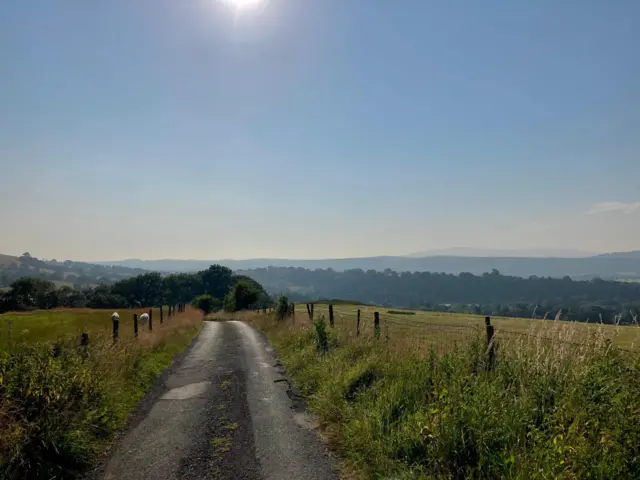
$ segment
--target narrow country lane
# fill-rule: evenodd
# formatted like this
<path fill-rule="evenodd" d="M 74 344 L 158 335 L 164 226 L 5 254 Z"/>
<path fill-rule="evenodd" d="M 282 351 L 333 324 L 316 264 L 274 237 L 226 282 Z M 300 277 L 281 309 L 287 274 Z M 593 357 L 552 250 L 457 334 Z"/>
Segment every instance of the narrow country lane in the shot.
<path fill-rule="evenodd" d="M 151 407 L 144 418 L 122 438 L 100 475 L 104 480 L 208 479 L 320 480 L 339 478 L 332 466 L 332 459 L 309 426 L 307 415 L 292 401 L 287 381 L 281 374 L 268 344 L 262 335 L 242 322 L 206 322 L 198 339 L 182 361 L 174 366 L 165 384 L 165 391 Z"/>

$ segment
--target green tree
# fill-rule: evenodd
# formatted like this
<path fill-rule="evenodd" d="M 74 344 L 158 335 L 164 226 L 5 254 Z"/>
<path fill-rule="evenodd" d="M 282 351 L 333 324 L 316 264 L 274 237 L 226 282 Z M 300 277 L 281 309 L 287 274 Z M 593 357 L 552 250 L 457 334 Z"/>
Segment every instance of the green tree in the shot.
<path fill-rule="evenodd" d="M 234 286 L 232 291 L 235 299 L 235 311 L 248 309 L 256 304 L 260 295 L 259 289 L 258 291 L 253 284 L 245 281 L 241 281 Z"/>
<path fill-rule="evenodd" d="M 218 265 L 212 265 L 206 270 L 199 273 L 202 281 L 203 287 L 202 293 L 211 295 L 215 298 L 223 298 L 229 291 L 233 284 L 233 273 L 231 269 Z"/>

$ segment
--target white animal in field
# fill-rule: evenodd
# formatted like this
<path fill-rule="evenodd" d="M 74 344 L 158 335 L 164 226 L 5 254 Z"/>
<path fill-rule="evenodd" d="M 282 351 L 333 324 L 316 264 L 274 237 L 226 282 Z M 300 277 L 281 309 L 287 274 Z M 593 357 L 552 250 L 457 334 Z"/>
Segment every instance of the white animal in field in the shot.
<path fill-rule="evenodd" d="M 111 317 L 112 319 L 112 321 L 119 321 L 119 314 L 116 312 L 114 312 Z"/>
<path fill-rule="evenodd" d="M 139 318 L 139 322 L 141 325 L 145 325 L 147 324 L 149 320 L 149 316 L 148 313 L 143 313 Z"/>

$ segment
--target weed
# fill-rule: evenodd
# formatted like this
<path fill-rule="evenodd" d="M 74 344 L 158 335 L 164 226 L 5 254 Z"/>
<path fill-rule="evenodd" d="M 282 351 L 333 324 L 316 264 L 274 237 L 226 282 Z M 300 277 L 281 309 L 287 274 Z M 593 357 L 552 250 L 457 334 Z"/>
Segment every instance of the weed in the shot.
<path fill-rule="evenodd" d="M 314 322 L 316 337 L 316 347 L 319 352 L 324 353 L 328 353 L 328 337 L 324 320 L 324 316 Z"/>

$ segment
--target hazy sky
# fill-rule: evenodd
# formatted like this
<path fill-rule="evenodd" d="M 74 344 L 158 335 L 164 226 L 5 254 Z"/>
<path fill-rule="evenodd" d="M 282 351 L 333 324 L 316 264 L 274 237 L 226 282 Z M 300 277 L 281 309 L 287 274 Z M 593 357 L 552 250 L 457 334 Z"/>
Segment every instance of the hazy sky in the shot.
<path fill-rule="evenodd" d="M 407 0 L 271 0 L 260 10 L 240 13 L 215 0 L 16 0 L 0 2 L 0 252 L 60 259 L 310 257 L 337 257 L 403 253 L 454 246 L 505 248 L 564 247 L 601 251 L 640 249 L 640 0 L 435 1 Z"/>

